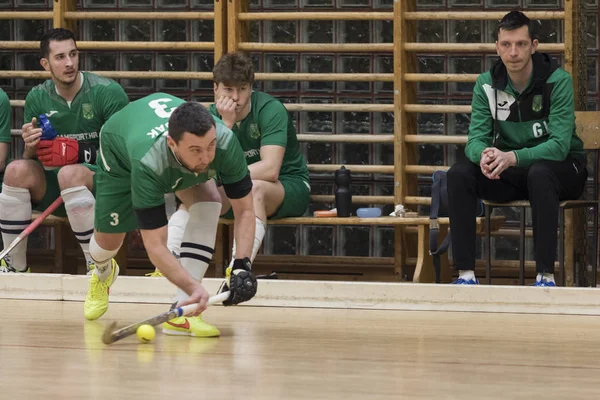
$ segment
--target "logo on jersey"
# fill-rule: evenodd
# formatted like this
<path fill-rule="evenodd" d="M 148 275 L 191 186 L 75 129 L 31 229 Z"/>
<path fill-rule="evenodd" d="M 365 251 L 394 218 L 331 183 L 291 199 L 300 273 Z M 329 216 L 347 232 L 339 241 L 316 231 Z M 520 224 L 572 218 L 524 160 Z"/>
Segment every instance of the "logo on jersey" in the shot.
<path fill-rule="evenodd" d="M 59 112 L 58 111 L 52 110 L 47 113 L 44 114 L 49 118 L 55 114 Z"/>
<path fill-rule="evenodd" d="M 249 126 L 250 136 L 253 139 L 259 139 L 261 135 L 261 133 L 259 129 L 257 124 L 253 123 Z"/>
<path fill-rule="evenodd" d="M 250 149 L 252 150 L 245 151 L 244 154 L 246 158 L 250 158 L 255 157 L 260 155 L 260 151 L 257 149 Z"/>
<path fill-rule="evenodd" d="M 543 96 L 541 95 L 535 95 L 533 96 L 532 105 L 532 111 L 536 112 L 540 112 L 542 110 L 543 106 Z"/>
<path fill-rule="evenodd" d="M 83 103 L 82 105 L 82 109 L 83 117 L 86 119 L 90 120 L 94 118 L 93 108 L 91 104 L 89 103 Z"/>
<path fill-rule="evenodd" d="M 535 138 L 539 138 L 543 136 L 543 135 L 547 135 L 549 131 L 548 126 L 546 120 L 541 123 L 537 122 L 532 125 L 533 133 L 533 134 Z"/>
<path fill-rule="evenodd" d="M 167 122 L 155 127 L 151 130 L 152 131 L 146 133 L 147 136 L 149 136 L 153 139 L 157 138 L 159 136 L 168 134 L 168 122 Z"/>
<path fill-rule="evenodd" d="M 510 114 L 510 108 L 516 100 L 512 95 L 503 91 L 494 89 L 491 85 L 485 83 L 482 87 L 486 95 L 490 109 L 492 117 L 496 118 L 500 121 L 505 121 L 509 118 Z"/>

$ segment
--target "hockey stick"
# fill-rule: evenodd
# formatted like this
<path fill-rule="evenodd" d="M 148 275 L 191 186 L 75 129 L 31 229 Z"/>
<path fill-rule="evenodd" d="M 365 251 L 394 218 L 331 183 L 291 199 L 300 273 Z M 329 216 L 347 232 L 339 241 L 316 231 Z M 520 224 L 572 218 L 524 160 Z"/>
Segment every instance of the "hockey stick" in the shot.
<path fill-rule="evenodd" d="M 4 258 L 10 252 L 26 237 L 42 223 L 45 218 L 46 218 L 53 212 L 63 203 L 63 199 L 59 196 L 53 203 L 26 228 L 19 234 L 19 236 L 12 241 L 9 246 L 4 249 L 0 254 L 0 259 Z"/>
<path fill-rule="evenodd" d="M 180 316 L 188 314 L 196 309 L 197 304 L 192 304 L 177 308 L 176 308 L 150 318 L 117 330 L 115 330 L 117 322 L 110 323 L 106 328 L 102 337 L 103 344 L 110 344 L 132 335 L 136 333 L 138 327 L 145 324 L 155 326 Z M 225 291 L 208 299 L 207 305 L 212 305 L 216 303 L 220 303 L 228 299 L 230 295 L 230 291 Z"/>

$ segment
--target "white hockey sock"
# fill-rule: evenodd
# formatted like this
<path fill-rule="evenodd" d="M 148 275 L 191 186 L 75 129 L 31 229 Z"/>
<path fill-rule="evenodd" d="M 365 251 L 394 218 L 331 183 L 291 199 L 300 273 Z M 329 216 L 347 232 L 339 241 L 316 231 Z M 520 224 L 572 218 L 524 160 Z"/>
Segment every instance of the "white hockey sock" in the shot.
<path fill-rule="evenodd" d="M 2 184 L 2 193 L 0 193 L 0 229 L 2 233 L 2 239 L 5 247 L 9 245 L 31 223 L 32 212 L 31 197 L 29 191 L 26 189 L 14 187 Z M 24 271 L 27 267 L 26 253 L 27 249 L 28 238 L 26 237 L 12 251 L 6 258 L 7 264 L 19 271 Z"/>
<path fill-rule="evenodd" d="M 112 258 L 118 253 L 119 249 L 113 250 L 106 250 L 99 246 L 95 239 L 96 238 L 92 235 L 89 245 L 89 249 L 92 260 L 95 265 L 94 274 L 96 274 L 101 281 L 105 281 L 110 275 L 112 271 L 111 266 Z"/>
<path fill-rule="evenodd" d="M 167 246 L 170 251 L 177 255 L 181 254 L 181 244 L 183 240 L 186 227 L 187 223 L 190 218 L 189 212 L 183 209 L 180 209 L 174 213 L 169 220 L 168 227 L 168 231 Z"/>
<path fill-rule="evenodd" d="M 89 271 L 90 266 L 93 262 L 89 250 L 89 245 L 94 229 L 94 212 L 95 198 L 89 189 L 83 185 L 71 188 L 65 189 L 61 193 L 71 228 L 83 251 L 87 266 Z"/>
<path fill-rule="evenodd" d="M 251 257 L 251 261 L 253 262 L 262 244 L 266 231 L 266 224 L 256 216 L 255 223 L 255 236 L 252 251 Z M 229 265 L 231 268 L 236 257 L 236 244 L 235 239 L 232 250 L 232 259 Z"/>
<path fill-rule="evenodd" d="M 205 274 L 209 263 L 214 253 L 214 249 L 219 218 L 221 207 L 221 203 L 215 202 L 200 202 L 192 205 L 188 210 L 189 216 L 189 220 L 186 226 L 181 245 L 180 261 L 182 265 L 194 279 L 201 281 Z M 186 300 L 189 296 L 179 288 L 176 294 L 176 300 L 181 301 Z"/>

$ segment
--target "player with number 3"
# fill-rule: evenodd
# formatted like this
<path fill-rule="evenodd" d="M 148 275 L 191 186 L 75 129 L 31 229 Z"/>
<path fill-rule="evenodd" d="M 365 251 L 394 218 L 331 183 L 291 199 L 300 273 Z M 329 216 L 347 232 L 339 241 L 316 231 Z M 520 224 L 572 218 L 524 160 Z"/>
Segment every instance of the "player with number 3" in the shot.
<path fill-rule="evenodd" d="M 168 334 L 199 336 L 219 336 L 217 328 L 204 322 L 199 314 L 205 309 L 208 295 L 200 283 L 214 252 L 217 227 L 221 208 L 221 201 L 214 177 L 222 182 L 235 214 L 237 258 L 223 288 L 232 292 L 225 305 L 232 305 L 251 299 L 256 292 L 256 280 L 251 271 L 250 257 L 254 238 L 255 220 L 251 190 L 252 184 L 242 148 L 230 129 L 198 103 L 185 101 L 164 93 L 156 93 L 131 103 L 113 117 L 104 125 L 100 134 L 99 171 L 97 179 L 95 218 L 95 230 L 90 242 L 90 252 L 96 266 L 85 301 L 84 314 L 88 320 L 98 319 L 108 310 L 109 288 L 118 276 L 118 266 L 113 259 L 122 244 L 126 232 L 139 228 L 150 260 L 178 289 L 177 296 L 180 305 L 199 304 L 194 317 L 180 317 L 163 324 L 163 331 Z M 167 220 L 164 196 L 173 192 L 189 208 L 190 220 L 186 227 L 179 261 L 167 248 Z"/>

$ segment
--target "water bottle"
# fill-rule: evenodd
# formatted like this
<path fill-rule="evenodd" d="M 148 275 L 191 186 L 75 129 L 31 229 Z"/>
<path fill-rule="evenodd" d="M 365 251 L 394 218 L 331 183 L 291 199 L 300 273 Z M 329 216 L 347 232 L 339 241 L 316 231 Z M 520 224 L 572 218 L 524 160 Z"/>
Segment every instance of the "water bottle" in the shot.
<path fill-rule="evenodd" d="M 40 114 L 39 117 L 39 125 L 41 126 L 42 130 L 42 134 L 40 138 L 42 140 L 50 140 L 54 139 L 57 135 L 48 118 L 45 114 Z"/>
<path fill-rule="evenodd" d="M 352 196 L 350 188 L 351 180 L 350 170 L 345 169 L 345 167 L 343 166 L 335 172 L 335 182 L 336 186 L 335 195 L 335 201 L 337 212 L 337 217 L 349 217 L 351 212 L 352 202 Z"/>

